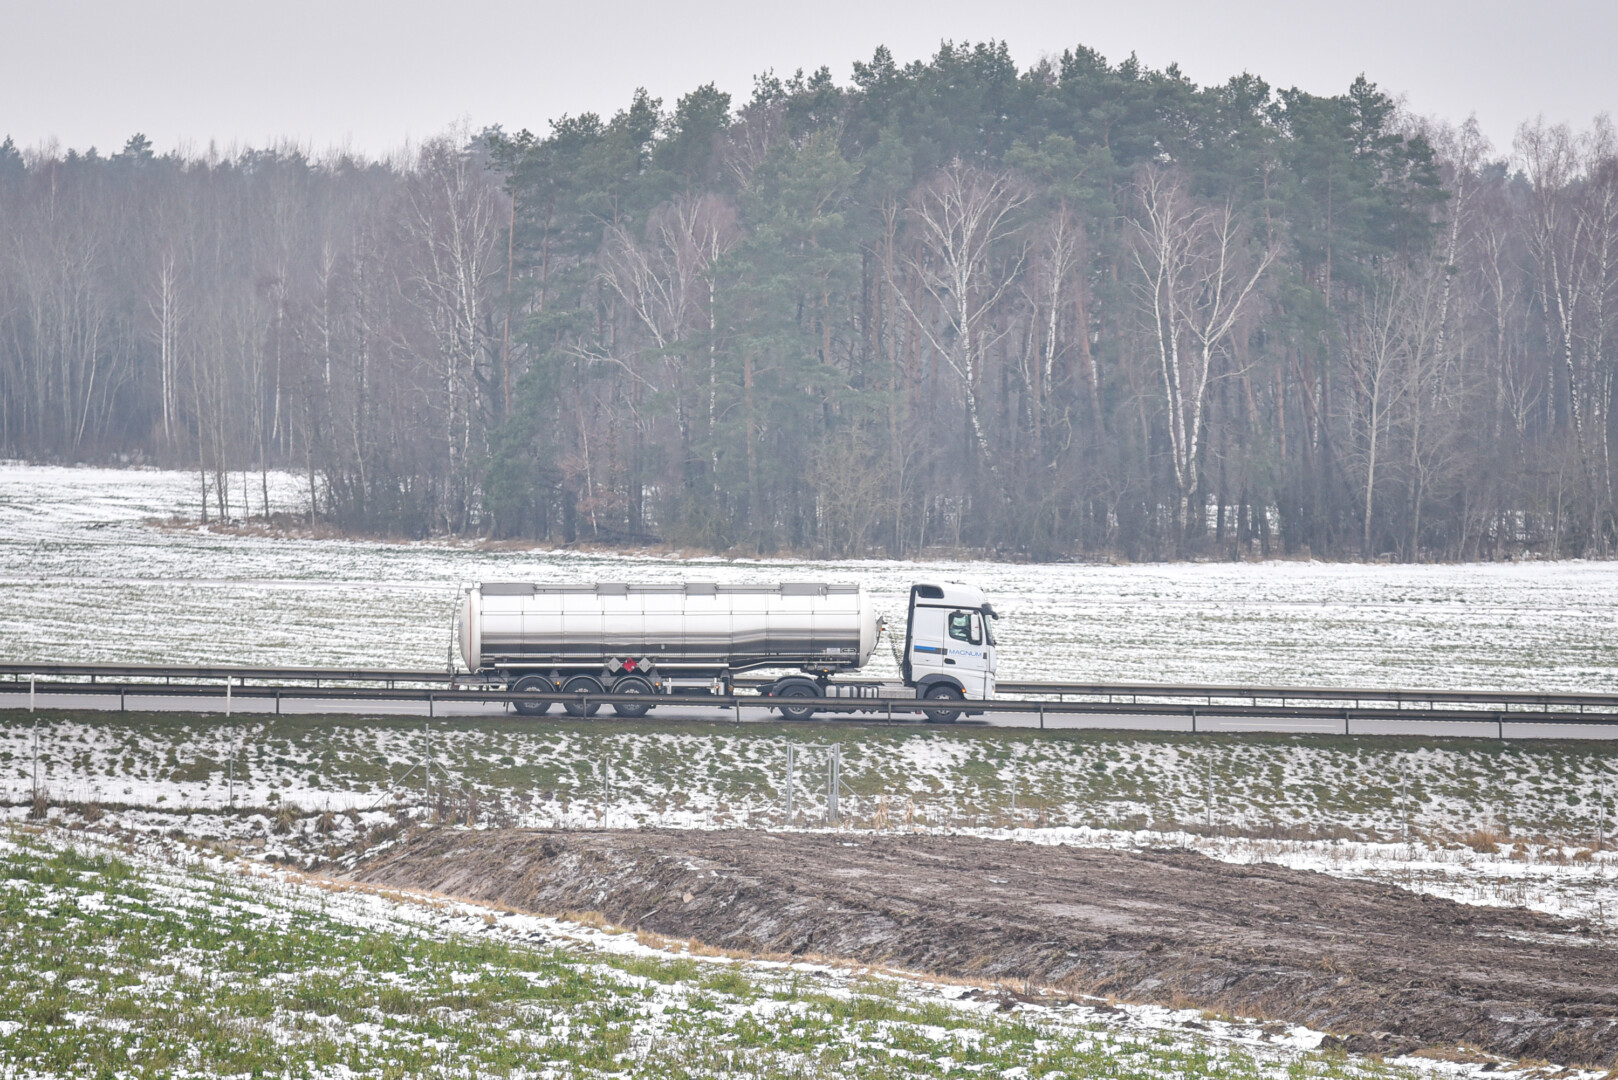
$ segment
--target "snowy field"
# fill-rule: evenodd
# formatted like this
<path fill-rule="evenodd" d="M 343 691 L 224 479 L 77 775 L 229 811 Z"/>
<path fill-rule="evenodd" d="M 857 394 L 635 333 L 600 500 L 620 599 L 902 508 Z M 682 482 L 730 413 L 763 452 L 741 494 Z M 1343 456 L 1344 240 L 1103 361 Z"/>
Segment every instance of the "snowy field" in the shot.
<path fill-rule="evenodd" d="M 782 966 L 693 954 L 680 944 L 434 899 L 338 890 L 288 868 L 351 864 L 419 826 L 827 828 L 827 759 L 810 741 L 841 740 L 843 829 L 972 834 L 1012 842 L 1195 850 L 1227 862 L 1270 862 L 1482 904 L 1529 908 L 1568 919 L 1568 934 L 1609 941 L 1618 915 L 1618 759 L 1609 744 L 945 729 L 486 719 L 426 723 L 399 717 L 239 717 L 65 713 L 37 726 L 15 711 L 0 723 L 0 900 L 12 931 L 0 936 L 0 1058 L 21 1075 L 71 1074 L 51 1061 L 97 1062 L 107 1070 L 215 1076 L 227 1067 L 325 1077 L 469 1069 L 519 1076 L 666 1075 L 670 1061 L 698 1074 L 958 1076 L 995 1075 L 1297 1077 L 1510 1075 L 1501 1062 L 1377 1061 L 1318 1052 L 1320 1033 L 1158 1008 L 1021 1000 L 1006 991 L 814 964 Z M 0 660 L 443 667 L 457 588 L 477 580 L 845 580 L 862 582 L 896 618 L 912 580 L 943 577 L 980 583 L 1001 612 L 1002 678 L 1618 691 L 1618 563 L 1411 567 L 1318 564 L 1110 566 L 867 562 L 811 563 L 491 550 L 473 544 L 318 541 L 157 524 L 195 511 L 195 477 L 185 473 L 0 466 Z M 303 500 L 297 477 L 271 475 L 271 504 L 295 511 Z M 784 815 L 786 741 L 799 744 L 792 821 Z M 874 674 L 894 676 L 892 656 L 879 649 Z"/>
<path fill-rule="evenodd" d="M 0 1055 L 18 1075 L 485 1075 L 562 1077 L 702 1075 L 947 1077 L 1108 1076 L 1236 1078 L 1538 1076 L 1477 1053 L 1449 1061 L 1410 1057 L 1386 1062 L 1319 1052 L 1323 1035 L 1305 1028 L 1157 1007 L 1059 998 L 843 965 L 740 960 L 578 919 L 543 918 L 434 898 L 351 889 L 197 850 L 169 838 L 113 844 L 97 833 L 15 828 L 0 840 L 0 905 L 10 932 L 0 937 L 0 954 L 13 977 L 0 983 Z M 1600 1075 L 1555 1069 L 1565 1077 Z"/>
<path fill-rule="evenodd" d="M 910 582 L 924 578 L 959 579 L 981 585 L 1004 617 L 999 625 L 1002 678 L 1282 685 L 1342 685 L 1618 692 L 1618 563 L 1571 562 L 1409 567 L 1280 562 L 1264 564 L 1026 565 L 980 562 L 789 562 L 483 549 L 471 544 L 286 539 L 150 525 L 153 520 L 196 516 L 197 477 L 179 472 L 24 466 L 0 465 L 0 657 L 12 661 L 97 661 L 442 667 L 447 661 L 454 598 L 460 585 L 481 580 L 716 580 L 729 582 L 820 579 L 863 582 L 889 616 L 900 617 Z M 271 506 L 294 511 L 305 504 L 299 477 L 271 474 Z M 871 674 L 894 677 L 893 657 L 880 648 Z M 257 509 L 259 478 L 247 479 Z"/>

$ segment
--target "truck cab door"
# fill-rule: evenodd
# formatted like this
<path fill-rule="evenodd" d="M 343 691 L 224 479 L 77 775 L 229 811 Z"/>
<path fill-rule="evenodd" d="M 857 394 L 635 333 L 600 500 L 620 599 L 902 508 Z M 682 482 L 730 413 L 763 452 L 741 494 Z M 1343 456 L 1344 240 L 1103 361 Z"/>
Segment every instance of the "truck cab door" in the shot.
<path fill-rule="evenodd" d="M 916 605 L 912 608 L 908 635 L 907 678 L 912 686 L 929 674 L 949 672 L 952 666 L 947 664 L 945 621 L 946 610 L 940 607 Z"/>
<path fill-rule="evenodd" d="M 980 700 L 992 695 L 993 654 L 984 623 L 984 616 L 980 611 L 969 609 L 946 610 L 947 661 L 953 661 L 947 670 L 961 682 L 966 698 Z"/>

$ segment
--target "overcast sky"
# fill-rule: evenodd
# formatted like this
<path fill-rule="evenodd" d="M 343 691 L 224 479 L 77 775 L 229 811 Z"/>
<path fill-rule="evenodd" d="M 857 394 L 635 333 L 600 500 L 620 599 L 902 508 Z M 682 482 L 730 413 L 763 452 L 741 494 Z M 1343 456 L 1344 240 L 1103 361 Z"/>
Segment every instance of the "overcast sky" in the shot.
<path fill-rule="evenodd" d="M 848 81 L 851 63 L 886 43 L 901 63 L 931 55 L 941 40 L 1005 39 L 1020 66 L 1082 42 L 1117 62 L 1133 52 L 1154 68 L 1173 62 L 1204 85 L 1248 69 L 1277 86 L 1337 94 L 1361 71 L 1416 112 L 1458 121 L 1475 112 L 1487 135 L 1505 151 L 1518 124 L 1539 115 L 1581 126 L 1618 104 L 1618 3 L 1613 0 L 1340 0 L 1336 2 L 1052 0 L 824 0 L 820 3 L 500 0 L 393 0 L 389 3 L 289 0 L 158 2 L 119 0 L 0 0 L 0 131 L 28 147 L 53 138 L 66 147 L 116 149 L 135 131 L 145 132 L 161 151 L 292 138 L 318 150 L 340 145 L 375 155 L 462 121 L 544 131 L 548 120 L 565 113 L 614 112 L 642 85 L 669 104 L 692 87 L 712 80 L 739 102 L 750 93 L 754 73 L 829 65 L 840 84 Z"/>

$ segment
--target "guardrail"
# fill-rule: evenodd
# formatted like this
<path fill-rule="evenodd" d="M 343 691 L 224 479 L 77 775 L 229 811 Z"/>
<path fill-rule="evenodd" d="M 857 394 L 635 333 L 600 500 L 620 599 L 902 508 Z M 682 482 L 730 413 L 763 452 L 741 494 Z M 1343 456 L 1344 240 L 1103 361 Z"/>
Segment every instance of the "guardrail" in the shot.
<path fill-rule="evenodd" d="M 792 706 L 846 718 L 910 719 L 928 712 L 1037 716 L 1042 727 L 1047 716 L 1103 715 L 1187 718 L 1194 732 L 1202 719 L 1325 720 L 1342 723 L 1346 735 L 1354 722 L 1400 720 L 1497 724 L 1502 735 L 1504 723 L 1618 725 L 1618 695 L 1356 690 L 1336 688 L 1257 688 L 1012 682 L 999 687 L 1006 694 L 1056 693 L 1057 697 L 960 702 L 923 702 L 913 697 L 792 699 Z M 0 664 L 0 693 L 39 695 L 118 695 L 121 709 L 129 698 L 185 698 L 274 701 L 278 714 L 282 701 L 311 700 L 426 703 L 430 716 L 443 704 L 543 703 L 584 709 L 623 705 L 635 708 L 731 710 L 739 721 L 741 710 L 777 710 L 782 700 L 750 694 L 683 693 L 658 696 L 511 691 L 464 674 L 358 669 Z M 346 681 L 383 683 L 378 686 L 332 685 Z M 278 679 L 304 679 L 304 685 Z M 140 681 L 127 677 L 139 669 Z M 431 685 L 401 686 L 411 681 Z"/>
<path fill-rule="evenodd" d="M 467 673 L 456 673 L 443 670 L 411 670 L 363 668 L 276 667 L 233 665 L 181 665 L 90 663 L 0 663 L 0 677 L 21 678 L 32 676 L 59 678 L 88 678 L 92 684 L 114 679 L 230 679 L 276 682 L 312 681 L 316 682 L 439 683 L 444 684 L 471 678 Z"/>
<path fill-rule="evenodd" d="M 1480 712 L 1506 711 L 1589 710 L 1618 713 L 1618 693 L 1542 692 L 1300 686 L 1293 687 L 1226 685 L 1101 683 L 1008 680 L 997 683 L 997 694 L 1056 699 L 1051 704 L 1094 702 L 1116 709 L 1128 705 L 1197 705 L 1205 711 L 1216 706 L 1244 703 L 1250 709 L 1267 702 L 1290 710 L 1300 702 L 1332 703 L 1331 708 L 1437 708 L 1443 706 L 1469 706 Z M 392 688 L 413 685 L 477 688 L 495 701 L 493 685 L 477 674 L 442 670 L 408 669 L 82 663 L 6 663 L 0 663 L 0 679 L 84 679 L 92 686 L 116 686 L 120 680 L 132 690 L 150 680 L 173 686 L 175 680 L 231 680 L 240 688 L 252 683 L 287 684 L 288 693 L 300 683 L 370 683 Z M 756 688 L 774 680 L 744 676 L 733 681 L 738 688 Z"/>
<path fill-rule="evenodd" d="M 1072 697 L 1157 701 L 1198 700 L 1207 703 L 1246 701 L 1250 706 L 1265 701 L 1282 703 L 1312 701 L 1351 702 L 1358 708 L 1371 701 L 1392 705 L 1476 705 L 1486 710 L 1516 706 L 1565 709 L 1588 708 L 1618 711 L 1618 694 L 1601 693 L 1498 691 L 1325 687 L 1259 687 L 1230 685 L 1073 683 L 1010 681 L 996 683 L 998 694 L 1056 694 L 1059 698 Z"/>

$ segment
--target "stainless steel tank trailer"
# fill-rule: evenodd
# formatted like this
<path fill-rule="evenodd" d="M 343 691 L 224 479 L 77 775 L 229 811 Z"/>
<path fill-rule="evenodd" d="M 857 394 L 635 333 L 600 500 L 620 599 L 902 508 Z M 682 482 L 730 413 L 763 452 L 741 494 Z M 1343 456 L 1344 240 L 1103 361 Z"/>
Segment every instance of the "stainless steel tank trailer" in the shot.
<path fill-rule="evenodd" d="M 543 693 L 645 695 L 647 702 L 611 706 L 620 717 L 642 718 L 662 695 L 733 694 L 735 676 L 746 671 L 792 669 L 759 688 L 789 720 L 813 717 L 817 698 L 860 699 L 884 697 L 884 684 L 835 678 L 865 667 L 887 627 L 861 585 L 786 582 L 773 585 L 599 583 L 581 584 L 485 583 L 466 589 L 458 607 L 456 633 L 468 671 L 513 690 Z M 923 710 L 931 720 L 955 720 L 962 702 L 992 698 L 996 660 L 991 623 L 998 617 L 979 589 L 958 583 L 912 585 L 900 667 L 905 687 L 935 707 Z M 550 702 L 517 701 L 514 708 L 523 715 L 544 715 Z M 573 716 L 593 715 L 599 706 L 568 702 L 564 707 Z"/>

